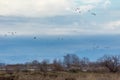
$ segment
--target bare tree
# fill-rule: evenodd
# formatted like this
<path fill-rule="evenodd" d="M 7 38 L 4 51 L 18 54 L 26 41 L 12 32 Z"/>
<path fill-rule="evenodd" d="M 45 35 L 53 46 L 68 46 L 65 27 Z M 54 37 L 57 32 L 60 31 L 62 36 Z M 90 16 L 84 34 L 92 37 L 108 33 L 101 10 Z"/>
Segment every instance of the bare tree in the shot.
<path fill-rule="evenodd" d="M 72 65 L 74 66 L 78 66 L 76 67 L 80 66 L 80 60 L 78 56 L 74 54 L 70 55 L 72 56 Z"/>
<path fill-rule="evenodd" d="M 90 62 L 88 58 L 84 57 L 80 60 L 81 67 L 82 65 L 83 67 L 88 66 Z"/>
<path fill-rule="evenodd" d="M 53 60 L 54 71 L 62 71 L 63 70 L 63 66 L 61 61 L 56 59 Z"/>
<path fill-rule="evenodd" d="M 41 62 L 40 69 L 41 71 L 46 72 L 48 71 L 48 68 L 49 60 L 44 60 Z"/>
<path fill-rule="evenodd" d="M 34 59 L 31 63 L 31 64 L 36 66 L 40 64 L 39 61 L 35 60 Z"/>
<path fill-rule="evenodd" d="M 115 56 L 106 55 L 104 56 L 100 59 L 101 64 L 107 68 L 108 68 L 110 72 L 118 72 L 119 71 L 120 61 L 120 56 L 117 55 Z"/>
<path fill-rule="evenodd" d="M 84 57 L 80 60 L 80 66 L 82 70 L 87 70 L 89 66 L 90 62 L 88 58 Z"/>
<path fill-rule="evenodd" d="M 65 67 L 70 68 L 71 62 L 71 56 L 72 55 L 68 54 L 64 56 L 64 63 Z"/>
<path fill-rule="evenodd" d="M 65 67 L 70 68 L 72 66 L 79 66 L 79 64 L 80 60 L 78 56 L 74 54 L 68 54 L 64 56 L 64 61 L 63 62 L 65 66 Z"/>

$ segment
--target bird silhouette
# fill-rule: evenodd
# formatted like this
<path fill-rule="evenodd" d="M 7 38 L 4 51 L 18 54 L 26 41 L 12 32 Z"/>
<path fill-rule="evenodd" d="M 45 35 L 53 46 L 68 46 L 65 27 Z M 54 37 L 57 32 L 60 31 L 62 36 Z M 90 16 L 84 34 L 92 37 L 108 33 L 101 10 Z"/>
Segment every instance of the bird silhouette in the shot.
<path fill-rule="evenodd" d="M 12 35 L 14 35 L 14 32 L 11 32 Z"/>
<path fill-rule="evenodd" d="M 37 39 L 37 37 L 32 38 L 35 39 Z"/>
<path fill-rule="evenodd" d="M 96 13 L 91 12 L 93 13 L 90 14 L 96 16 Z"/>
<path fill-rule="evenodd" d="M 3 35 L 6 37 L 7 37 L 7 34 Z"/>
<path fill-rule="evenodd" d="M 82 10 L 80 8 L 76 8 L 75 11 L 79 13 L 82 13 Z M 96 16 L 96 13 L 91 11 L 92 10 L 88 10 L 88 11 L 91 15 Z"/>

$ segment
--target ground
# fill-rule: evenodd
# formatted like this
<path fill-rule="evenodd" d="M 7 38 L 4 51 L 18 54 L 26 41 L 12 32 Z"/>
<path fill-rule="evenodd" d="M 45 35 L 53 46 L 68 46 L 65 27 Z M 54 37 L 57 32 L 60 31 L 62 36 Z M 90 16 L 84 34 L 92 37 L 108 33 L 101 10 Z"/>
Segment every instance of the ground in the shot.
<path fill-rule="evenodd" d="M 84 72 L 73 73 L 71 72 L 47 72 L 45 73 L 37 71 L 35 72 L 19 72 L 11 74 L 3 73 L 0 74 L 1 77 L 8 77 L 13 76 L 11 77 L 15 76 L 13 80 L 116 80 L 120 80 L 120 75 L 119 77 L 120 73 L 98 73 Z M 13 79 L 8 78 L 6 79 L 3 80 L 11 80 Z M 2 80 L 4 79 L 0 79 Z"/>

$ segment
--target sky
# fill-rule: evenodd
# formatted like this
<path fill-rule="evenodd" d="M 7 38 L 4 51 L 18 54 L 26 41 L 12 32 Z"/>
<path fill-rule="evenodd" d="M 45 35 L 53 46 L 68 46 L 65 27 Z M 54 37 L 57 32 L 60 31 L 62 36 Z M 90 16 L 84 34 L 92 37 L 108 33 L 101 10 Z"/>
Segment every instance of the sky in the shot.
<path fill-rule="evenodd" d="M 86 56 L 84 57 L 88 57 L 92 60 L 96 60 L 99 57 L 105 54 L 119 54 L 120 40 L 119 42 L 120 28 L 120 7 L 119 5 L 120 1 L 118 0 L 0 0 L 0 54 L 0 61 L 6 63 L 21 63 L 29 61 L 36 59 L 40 60 L 45 59 L 62 58 L 65 54 L 69 53 L 73 53 L 78 55 L 81 57 Z M 90 56 L 93 54 L 95 56 Z"/>

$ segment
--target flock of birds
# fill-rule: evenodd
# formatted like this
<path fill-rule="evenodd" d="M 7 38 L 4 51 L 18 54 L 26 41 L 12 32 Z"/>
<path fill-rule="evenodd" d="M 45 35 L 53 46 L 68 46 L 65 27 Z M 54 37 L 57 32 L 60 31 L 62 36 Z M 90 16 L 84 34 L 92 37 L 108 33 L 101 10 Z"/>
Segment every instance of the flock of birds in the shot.
<path fill-rule="evenodd" d="M 82 13 L 82 9 L 78 8 L 76 8 L 75 11 L 81 14 Z M 96 13 L 91 11 L 92 10 L 87 10 L 87 13 L 88 11 L 91 15 L 96 16 Z"/>
<path fill-rule="evenodd" d="M 98 49 L 110 49 L 110 47 L 108 46 L 102 46 L 95 44 L 91 44 L 92 46 L 91 47 L 93 50 Z M 5 34 L 5 38 L 6 37 L 9 35 L 15 36 L 17 33 L 18 32 L 7 32 L 9 33 Z M 66 40 L 62 37 L 58 37 L 57 40 L 59 41 L 63 41 Z M 33 36 L 33 40 L 36 40 L 40 38 L 36 36 Z M 91 42 L 90 41 L 90 43 L 91 43 Z"/>
<path fill-rule="evenodd" d="M 110 49 L 110 47 L 108 46 L 103 46 L 95 45 L 94 44 L 93 49 Z"/>
<path fill-rule="evenodd" d="M 17 32 L 7 32 L 9 33 L 3 35 L 6 37 L 9 35 L 12 35 L 13 36 L 17 34 Z M 82 9 L 78 8 L 76 8 L 75 11 L 79 13 L 82 13 Z M 91 15 L 96 16 L 96 13 L 91 11 L 92 10 L 88 10 L 88 11 Z M 34 35 L 33 39 L 37 39 L 36 35 L 35 37 Z M 59 40 L 63 40 L 63 38 L 59 38 Z"/>
<path fill-rule="evenodd" d="M 3 35 L 6 37 L 9 35 L 12 35 L 13 36 L 17 34 L 17 32 L 6 32 L 8 33 Z M 96 49 L 100 49 L 102 48 L 98 45 L 93 45 L 93 47 L 91 48 Z M 82 13 L 82 10 L 80 8 L 76 8 L 75 11 L 79 13 Z M 92 10 L 88 10 L 88 11 L 91 15 L 96 16 L 96 13 L 91 11 Z M 63 37 L 59 37 L 59 38 L 56 39 L 58 40 L 64 40 L 64 38 Z M 101 47 L 105 49 L 110 49 L 110 47 L 108 46 L 104 47 Z M 34 41 L 35 40 L 39 38 L 36 36 L 33 37 Z"/>
<path fill-rule="evenodd" d="M 9 35 L 12 35 L 13 36 L 17 34 L 17 32 L 9 32 L 3 35 L 6 37 Z"/>
<path fill-rule="evenodd" d="M 16 32 L 8 32 L 4 34 L 5 37 L 10 36 L 14 36 L 18 33 Z M 34 35 L 33 39 L 37 39 L 36 35 L 35 37 Z"/>
<path fill-rule="evenodd" d="M 10 36 L 14 36 L 18 33 L 16 32 L 9 32 L 3 35 L 6 37 L 12 35 Z M 39 39 L 37 36 L 33 36 L 33 38 L 34 40 Z M 63 40 L 65 38 L 62 37 L 60 37 L 56 39 L 60 40 Z"/>

